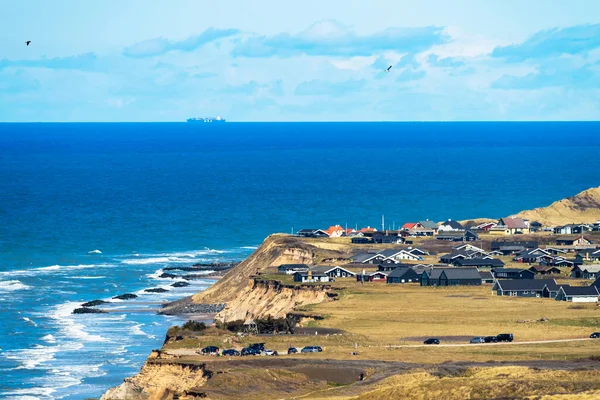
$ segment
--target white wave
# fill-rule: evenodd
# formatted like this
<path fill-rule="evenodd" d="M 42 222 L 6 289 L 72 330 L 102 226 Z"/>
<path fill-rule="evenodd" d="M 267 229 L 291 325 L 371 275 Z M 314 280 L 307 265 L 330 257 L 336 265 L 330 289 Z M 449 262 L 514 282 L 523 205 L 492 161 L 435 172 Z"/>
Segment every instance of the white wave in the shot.
<path fill-rule="evenodd" d="M 102 279 L 106 278 L 106 276 L 72 276 L 71 279 Z"/>
<path fill-rule="evenodd" d="M 51 334 L 50 334 L 43 336 L 41 339 L 49 343 L 56 343 L 56 338 Z"/>
<path fill-rule="evenodd" d="M 29 318 L 27 317 L 22 317 L 23 320 L 33 326 L 35 327 L 39 326 L 36 323 Z"/>
<path fill-rule="evenodd" d="M 88 254 L 101 254 L 103 253 L 99 250 L 95 249 L 96 250 L 92 250 L 87 253 Z"/>
<path fill-rule="evenodd" d="M 49 274 L 57 272 L 65 272 L 75 270 L 79 270 L 95 268 L 95 269 L 107 267 L 111 267 L 113 265 L 104 263 L 106 264 L 91 264 L 69 265 L 55 265 L 43 267 L 34 268 L 26 270 L 22 270 L 4 271 L 0 272 L 0 276 L 35 276 Z"/>
<path fill-rule="evenodd" d="M 0 292 L 11 292 L 13 291 L 29 289 L 31 287 L 24 284 L 18 280 L 10 280 L 8 281 L 0 281 Z"/>
<path fill-rule="evenodd" d="M 243 249 L 254 250 L 258 249 L 258 246 L 243 246 L 239 248 Z"/>
<path fill-rule="evenodd" d="M 86 342 L 107 342 L 108 340 L 102 336 L 90 334 L 84 330 L 85 326 L 76 320 L 82 318 L 96 317 L 96 315 L 89 315 L 85 314 L 73 315 L 72 311 L 80 306 L 80 302 L 67 302 L 56 307 L 50 315 L 50 318 L 54 319 L 56 323 L 60 328 L 62 335 L 72 339 L 77 339 Z"/>
<path fill-rule="evenodd" d="M 158 270 L 151 274 L 147 274 L 146 277 L 157 280 L 162 279 L 171 279 L 169 278 L 160 278 L 160 275 L 164 272 L 162 269 L 158 269 Z"/>

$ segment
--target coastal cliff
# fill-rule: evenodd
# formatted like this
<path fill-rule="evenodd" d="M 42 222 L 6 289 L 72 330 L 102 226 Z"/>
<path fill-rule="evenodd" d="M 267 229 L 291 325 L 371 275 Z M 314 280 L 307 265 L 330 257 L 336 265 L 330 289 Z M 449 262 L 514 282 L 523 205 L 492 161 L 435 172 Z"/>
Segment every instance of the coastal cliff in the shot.
<path fill-rule="evenodd" d="M 225 308 L 216 315 L 215 319 L 224 322 L 240 320 L 248 321 L 257 318 L 265 318 L 269 316 L 276 318 L 285 318 L 287 314 L 296 307 L 312 304 L 320 303 L 328 299 L 328 292 L 322 285 L 314 286 L 310 285 L 292 286 L 283 285 L 279 282 L 275 281 L 261 281 L 250 279 L 247 286 L 240 292 L 236 298 L 229 302 Z"/>
<path fill-rule="evenodd" d="M 157 356 L 158 352 L 153 352 L 141 370 L 140 373 L 130 378 L 125 379 L 124 383 L 116 387 L 109 389 L 99 400 L 190 400 L 199 398 L 193 394 L 196 389 L 204 385 L 208 378 L 209 374 L 202 365 L 191 364 L 191 365 L 168 363 L 163 364 L 154 362 Z"/>
<path fill-rule="evenodd" d="M 546 207 L 536 208 L 532 210 L 521 211 L 517 216 L 532 221 L 537 221 L 547 226 L 560 225 L 572 223 L 591 223 L 600 220 L 600 187 L 595 187 L 584 191 L 574 196 L 564 199 L 555 202 Z"/>
<path fill-rule="evenodd" d="M 255 251 L 245 260 L 232 269 L 220 280 L 205 291 L 198 293 L 192 297 L 193 303 L 227 303 L 239 299 L 242 293 L 246 293 L 249 278 L 265 271 L 267 267 L 289 263 L 294 264 L 309 264 L 317 263 L 326 257 L 336 258 L 343 257 L 343 252 L 322 248 L 295 237 L 279 234 L 273 234 L 266 238 L 259 248 Z"/>

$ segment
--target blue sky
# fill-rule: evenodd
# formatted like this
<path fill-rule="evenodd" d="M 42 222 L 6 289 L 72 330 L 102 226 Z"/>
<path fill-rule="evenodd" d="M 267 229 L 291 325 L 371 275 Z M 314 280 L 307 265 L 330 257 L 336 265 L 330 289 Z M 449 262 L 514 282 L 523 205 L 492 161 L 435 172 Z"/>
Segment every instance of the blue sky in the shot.
<path fill-rule="evenodd" d="M 381 1 L 329 0 L 293 2 L 263 0 L 211 2 L 200 0 L 118 0 L 0 1 L 0 121 L 181 121 L 188 117 L 220 114 L 232 121 L 406 120 L 410 121 L 497 120 L 600 120 L 600 2 L 593 0 L 467 0 Z M 394 66 L 388 74 L 383 71 L 390 65 Z M 33 40 L 27 48 L 24 40 Z"/>

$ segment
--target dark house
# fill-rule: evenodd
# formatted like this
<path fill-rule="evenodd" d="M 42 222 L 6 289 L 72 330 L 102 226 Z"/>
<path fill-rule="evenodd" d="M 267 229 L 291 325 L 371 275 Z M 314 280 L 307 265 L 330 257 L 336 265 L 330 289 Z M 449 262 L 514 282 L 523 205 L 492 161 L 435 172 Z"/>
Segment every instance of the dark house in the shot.
<path fill-rule="evenodd" d="M 394 235 L 387 235 L 380 232 L 377 232 L 373 234 L 372 239 L 373 243 L 384 244 L 390 244 L 403 243 L 404 239 L 401 237 Z"/>
<path fill-rule="evenodd" d="M 330 266 L 319 266 L 311 268 L 313 275 L 318 274 L 324 274 L 332 278 L 343 278 L 354 277 L 356 274 L 344 268 L 337 266 L 332 267 Z"/>
<path fill-rule="evenodd" d="M 470 230 L 464 231 L 440 231 L 437 236 L 437 240 L 453 241 L 457 242 L 460 241 L 465 242 L 479 240 L 478 235 L 474 232 Z"/>
<path fill-rule="evenodd" d="M 555 240 L 557 245 L 578 246 L 582 246 L 589 245 L 593 243 L 591 239 L 587 237 L 582 236 L 578 236 L 574 237 L 562 236 L 564 237 L 559 237 Z"/>
<path fill-rule="evenodd" d="M 528 249 L 518 252 L 512 260 L 524 263 L 529 263 L 540 262 L 543 257 L 549 256 L 549 253 L 543 250 L 538 248 L 534 249 Z"/>
<path fill-rule="evenodd" d="M 600 265 L 582 265 L 578 266 L 574 266 L 572 270 L 570 275 L 572 278 L 595 279 L 600 277 Z"/>
<path fill-rule="evenodd" d="M 479 271 L 480 276 L 482 281 L 482 284 L 489 284 L 494 283 L 494 278 L 490 271 Z"/>
<path fill-rule="evenodd" d="M 387 280 L 387 274 L 380 271 L 377 271 L 372 273 L 358 274 L 357 273 L 356 278 L 358 282 L 386 282 Z"/>
<path fill-rule="evenodd" d="M 540 222 L 534 221 L 529 224 L 530 230 L 532 232 L 536 232 L 541 231 L 543 226 L 542 225 Z"/>
<path fill-rule="evenodd" d="M 600 249 L 596 248 L 592 248 L 590 249 L 585 249 L 579 250 L 576 256 L 576 259 L 579 260 L 584 261 L 582 260 L 589 261 L 599 261 L 600 259 Z"/>
<path fill-rule="evenodd" d="M 587 302 L 597 302 L 599 295 L 598 288 L 595 286 L 576 286 L 563 285 L 559 289 L 555 299 L 558 301 Z"/>
<path fill-rule="evenodd" d="M 514 279 L 518 280 L 527 279 L 534 279 L 536 274 L 528 269 L 510 268 L 493 268 L 491 271 L 496 279 Z"/>
<path fill-rule="evenodd" d="M 389 264 L 383 263 L 378 265 L 378 271 L 386 272 L 391 271 L 393 271 L 400 268 L 409 268 L 415 266 L 415 264 L 401 264 L 403 263 Z"/>
<path fill-rule="evenodd" d="M 501 268 L 505 266 L 504 262 L 498 259 L 491 259 L 475 258 L 473 259 L 457 259 L 452 263 L 457 267 L 468 267 L 489 268 Z"/>
<path fill-rule="evenodd" d="M 434 269 L 424 271 L 421 277 L 421 286 L 447 286 L 470 285 L 481 285 L 482 283 L 481 277 L 477 268 L 465 267 L 467 268 L 432 268 Z"/>
<path fill-rule="evenodd" d="M 315 238 L 329 237 L 329 235 L 324 231 L 320 229 L 302 229 L 297 232 L 298 237 L 299 236 Z"/>
<path fill-rule="evenodd" d="M 284 274 L 292 275 L 296 272 L 306 272 L 309 270 L 309 266 L 305 264 L 282 264 L 277 268 L 279 273 Z"/>
<path fill-rule="evenodd" d="M 420 282 L 420 275 L 411 268 L 398 268 L 388 274 L 387 279 L 387 284 L 403 283 Z"/>
<path fill-rule="evenodd" d="M 529 280 L 496 280 L 492 289 L 499 296 L 537 297 L 548 297 L 552 298 L 555 297 L 559 287 L 554 279 L 533 279 Z M 546 295 L 544 295 L 544 290 L 546 287 Z"/>
<path fill-rule="evenodd" d="M 380 254 L 373 252 L 369 252 L 371 253 L 360 253 L 350 257 L 353 263 L 366 264 L 378 264 L 382 262 L 386 257 Z"/>
<path fill-rule="evenodd" d="M 492 241 L 491 246 L 491 251 L 499 251 L 505 255 L 512 255 L 517 253 L 526 249 L 533 249 L 538 248 L 538 242 L 534 241 Z"/>
<path fill-rule="evenodd" d="M 553 266 L 544 266 L 539 265 L 535 266 L 532 266 L 532 267 L 528 269 L 535 273 L 541 275 L 547 275 L 560 274 L 561 272 L 562 271 L 558 268 Z"/>
<path fill-rule="evenodd" d="M 373 243 L 373 240 L 367 237 L 352 237 L 351 239 L 351 243 L 354 244 L 369 244 Z"/>

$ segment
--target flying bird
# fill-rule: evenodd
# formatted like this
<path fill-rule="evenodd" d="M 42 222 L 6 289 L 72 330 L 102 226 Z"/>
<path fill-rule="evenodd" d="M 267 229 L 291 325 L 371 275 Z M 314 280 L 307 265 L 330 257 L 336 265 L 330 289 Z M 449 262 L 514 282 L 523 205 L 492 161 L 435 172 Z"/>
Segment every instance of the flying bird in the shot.
<path fill-rule="evenodd" d="M 391 70 L 392 66 L 391 64 L 386 70 L 386 72 L 389 72 Z"/>
<path fill-rule="evenodd" d="M 31 42 L 30 40 L 29 40 L 25 42 L 28 47 Z"/>

